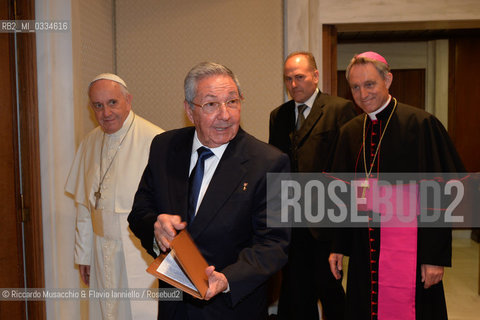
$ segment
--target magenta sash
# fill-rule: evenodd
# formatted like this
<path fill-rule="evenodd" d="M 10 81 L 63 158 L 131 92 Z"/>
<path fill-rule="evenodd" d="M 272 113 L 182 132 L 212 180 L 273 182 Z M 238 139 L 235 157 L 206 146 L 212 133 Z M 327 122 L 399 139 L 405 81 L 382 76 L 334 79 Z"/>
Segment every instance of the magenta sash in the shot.
<path fill-rule="evenodd" d="M 378 278 L 378 320 L 415 320 L 415 297 L 417 253 L 417 215 L 419 214 L 418 185 L 406 185 L 378 186 L 376 179 L 370 179 L 366 207 L 370 210 L 381 214 L 380 247 Z"/>

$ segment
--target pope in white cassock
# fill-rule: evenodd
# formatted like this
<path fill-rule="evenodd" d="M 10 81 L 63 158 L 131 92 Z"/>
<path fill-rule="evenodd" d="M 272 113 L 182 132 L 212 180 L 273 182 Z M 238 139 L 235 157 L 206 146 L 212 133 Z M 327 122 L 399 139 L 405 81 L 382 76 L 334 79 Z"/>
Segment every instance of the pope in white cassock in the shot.
<path fill-rule="evenodd" d="M 115 74 L 99 74 L 90 84 L 88 93 L 91 106 L 99 125 L 84 138 L 77 151 L 66 185 L 66 191 L 74 196 L 77 208 L 76 227 L 75 263 L 79 265 L 81 278 L 92 289 L 102 290 L 112 288 L 154 288 L 158 286 L 156 279 L 145 271 L 152 258 L 143 251 L 139 241 L 129 230 L 127 220 L 140 179 L 146 165 L 152 139 L 163 130 L 135 114 L 131 109 L 132 96 L 128 92 L 125 82 Z M 89 299 L 89 319 L 157 319 L 158 301 L 118 299 Z"/>

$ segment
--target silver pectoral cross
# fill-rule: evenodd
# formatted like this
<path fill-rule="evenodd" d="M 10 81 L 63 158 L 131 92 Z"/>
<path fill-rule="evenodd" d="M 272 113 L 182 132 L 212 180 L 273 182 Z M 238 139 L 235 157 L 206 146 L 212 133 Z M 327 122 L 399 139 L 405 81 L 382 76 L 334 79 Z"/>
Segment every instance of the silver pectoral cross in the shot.
<path fill-rule="evenodd" d="M 99 199 L 101 198 L 101 194 L 100 189 L 99 187 L 98 192 L 97 190 L 94 194 L 95 198 L 95 209 L 98 209 Z"/>

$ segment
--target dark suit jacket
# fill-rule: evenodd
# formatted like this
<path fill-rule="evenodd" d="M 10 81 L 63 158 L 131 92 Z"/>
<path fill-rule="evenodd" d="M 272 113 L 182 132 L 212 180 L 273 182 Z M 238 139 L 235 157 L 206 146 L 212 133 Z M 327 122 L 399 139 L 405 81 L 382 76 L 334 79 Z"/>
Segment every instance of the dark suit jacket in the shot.
<path fill-rule="evenodd" d="M 239 129 L 237 136 L 229 143 L 215 172 L 193 222 L 188 229 L 204 257 L 210 265 L 214 265 L 217 271 L 224 273 L 230 284 L 230 293 L 220 294 L 209 301 L 196 300 L 185 293 L 183 302 L 160 302 L 159 319 L 182 319 L 187 314 L 190 319 L 261 319 L 267 316 L 266 290 L 265 281 L 286 263 L 288 246 L 290 234 L 287 228 L 267 228 L 266 203 L 266 172 L 288 172 L 289 168 L 288 159 L 284 154 Z M 190 127 L 162 133 L 153 139 L 148 163 L 136 194 L 132 210 L 128 218 L 132 231 L 141 241 L 143 246 L 151 255 L 156 256 L 153 247 L 154 238 L 153 226 L 158 214 L 165 213 L 179 215 L 186 221 L 188 197 L 188 179 L 194 128 Z"/>
<path fill-rule="evenodd" d="M 335 143 L 335 138 L 341 126 L 356 116 L 355 110 L 351 101 L 338 97 L 333 97 L 327 94 L 319 92 L 315 100 L 309 115 L 299 131 L 295 133 L 295 102 L 291 100 L 285 103 L 271 112 L 270 121 L 269 143 L 275 146 L 284 152 L 288 154 L 291 160 L 291 167 L 293 172 L 322 172 L 326 170 L 329 155 L 332 151 Z"/>
<path fill-rule="evenodd" d="M 334 97 L 324 93 L 319 92 L 315 100 L 310 112 L 302 126 L 298 132 L 295 131 L 295 102 L 291 100 L 285 103 L 271 112 L 270 118 L 269 143 L 289 155 L 291 162 L 291 166 L 292 172 L 322 172 L 326 171 L 329 158 L 335 146 L 335 139 L 341 126 L 356 116 L 353 104 L 351 101 L 338 97 Z M 317 232 L 320 230 L 311 229 L 313 237 L 321 240 L 321 235 Z"/>

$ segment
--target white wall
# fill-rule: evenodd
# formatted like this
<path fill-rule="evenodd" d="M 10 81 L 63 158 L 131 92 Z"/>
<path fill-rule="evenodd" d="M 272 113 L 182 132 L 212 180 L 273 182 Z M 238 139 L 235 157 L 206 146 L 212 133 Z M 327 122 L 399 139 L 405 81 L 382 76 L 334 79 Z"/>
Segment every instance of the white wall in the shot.
<path fill-rule="evenodd" d="M 75 147 L 74 142 L 73 82 L 72 73 L 72 32 L 36 32 L 39 128 L 42 211 L 44 259 L 45 263 L 45 288 L 74 288 L 79 286 L 78 271 L 74 269 L 73 258 L 73 253 L 75 214 L 72 200 L 66 197 L 63 190 L 66 177 L 69 171 Z M 37 0 L 35 4 L 37 20 L 44 21 L 52 20 L 71 21 L 71 9 L 69 1 L 53 0 Z M 47 299 L 46 304 L 47 319 L 78 319 L 78 301 Z M 77 310 L 73 314 L 70 310 Z"/>
<path fill-rule="evenodd" d="M 88 132 L 98 125 L 88 104 L 87 87 L 91 80 L 97 75 L 101 73 L 115 71 L 114 16 L 114 0 L 71 0 L 72 4 L 72 34 L 74 82 L 73 84 L 75 103 L 75 122 L 76 146 Z"/>
<path fill-rule="evenodd" d="M 348 44 L 339 44 L 337 51 L 337 70 L 345 70 L 353 56 L 362 52 L 369 51 L 374 51 L 379 53 L 387 59 L 391 69 L 410 69 L 427 68 L 427 44 L 426 40 L 421 42 L 412 42 L 370 43 Z"/>
<path fill-rule="evenodd" d="M 178 1 L 156 0 L 147 0 L 134 2 L 129 0 L 116 0 L 116 43 L 117 71 L 126 81 L 133 96 L 133 108 L 138 113 L 166 130 L 182 127 L 190 124 L 184 115 L 183 102 L 184 98 L 183 81 L 188 71 L 195 65 L 203 61 L 212 61 L 224 64 L 231 69 L 239 79 L 245 98 L 242 109 L 242 128 L 265 142 L 268 138 L 269 112 L 283 102 L 283 0 L 258 1 L 254 0 L 184 0 Z"/>

